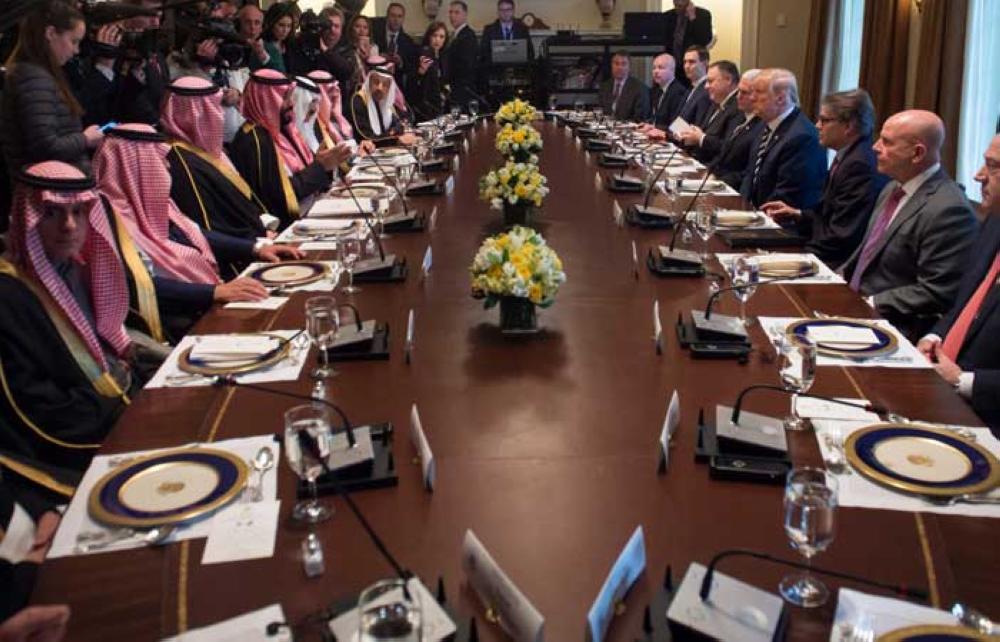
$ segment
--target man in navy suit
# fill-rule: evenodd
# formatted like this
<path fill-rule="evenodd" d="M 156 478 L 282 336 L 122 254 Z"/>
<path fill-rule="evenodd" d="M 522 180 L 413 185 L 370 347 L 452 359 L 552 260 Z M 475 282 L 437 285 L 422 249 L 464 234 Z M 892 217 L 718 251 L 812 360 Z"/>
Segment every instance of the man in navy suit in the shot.
<path fill-rule="evenodd" d="M 675 77 L 676 65 L 674 57 L 667 53 L 663 53 L 654 58 L 652 74 L 653 83 L 650 94 L 651 115 L 647 122 L 639 130 L 645 132 L 655 129 L 665 130 L 678 115 L 687 95 L 687 91 Z"/>
<path fill-rule="evenodd" d="M 679 114 L 688 124 L 701 126 L 711 107 L 711 99 L 706 88 L 707 74 L 710 57 L 708 50 L 704 47 L 692 46 L 685 51 L 683 58 L 683 67 L 685 75 L 692 87 L 685 98 Z"/>
<path fill-rule="evenodd" d="M 450 43 L 444 52 L 448 83 L 451 90 L 451 104 L 465 108 L 470 101 L 478 96 L 475 89 L 478 83 L 478 55 L 479 51 L 478 40 L 474 31 L 468 23 L 468 6 L 464 0 L 455 0 L 449 4 L 449 21 L 454 31 Z"/>
<path fill-rule="evenodd" d="M 481 39 L 481 51 L 480 58 L 483 64 L 492 64 L 492 41 L 526 40 L 529 63 L 534 59 L 533 46 L 529 29 L 521 21 L 514 18 L 515 4 L 513 0 L 498 0 L 497 5 L 498 20 L 484 27 Z"/>
<path fill-rule="evenodd" d="M 737 105 L 742 117 L 724 143 L 715 162 L 714 174 L 733 188 L 739 190 L 749 162 L 750 148 L 764 126 L 753 110 L 753 82 L 761 72 L 757 68 L 743 72 L 737 91 Z"/>
<path fill-rule="evenodd" d="M 765 125 L 751 146 L 747 170 L 740 189 L 741 195 L 756 207 L 771 201 L 782 201 L 795 208 L 806 209 L 814 208 L 820 200 L 827 172 L 825 151 L 820 146 L 816 129 L 798 107 L 798 94 L 796 78 L 792 72 L 784 69 L 765 69 L 755 78 L 753 100 L 755 114 Z"/>
<path fill-rule="evenodd" d="M 867 92 L 861 89 L 832 93 L 823 98 L 817 123 L 820 145 L 836 152 L 824 187 L 822 200 L 815 209 L 798 209 L 778 199 L 762 204 L 761 209 L 783 225 L 794 225 L 802 236 L 810 238 L 805 250 L 813 253 L 833 269 L 837 269 L 856 249 L 864 236 L 870 213 L 887 178 L 877 172 L 875 155 L 871 142 L 875 116 L 873 104 Z"/>
<path fill-rule="evenodd" d="M 377 18 L 372 21 L 372 40 L 378 45 L 379 49 L 394 66 L 397 87 L 402 88 L 411 86 L 409 80 L 416 72 L 419 49 L 417 45 L 405 31 L 403 27 L 406 15 L 406 8 L 400 2 L 391 2 L 387 8 L 385 18 Z"/>
<path fill-rule="evenodd" d="M 974 178 L 982 185 L 982 210 L 987 214 L 973 251 L 973 264 L 966 271 L 954 306 L 916 346 L 935 364 L 935 368 L 944 379 L 955 386 L 959 394 L 970 401 L 974 410 L 992 429 L 1000 428 L 1000 340 L 1000 287 L 997 280 L 1000 269 L 1000 134 L 993 138 L 985 154 L 985 162 Z"/>
<path fill-rule="evenodd" d="M 712 102 L 712 106 L 701 127 L 693 125 L 678 136 L 688 152 L 701 162 L 707 164 L 713 162 L 719 155 L 725 142 L 736 127 L 745 120 L 739 109 L 737 96 L 740 77 L 738 67 L 732 62 L 723 60 L 712 64 L 709 68 L 707 78 L 707 90 Z"/>

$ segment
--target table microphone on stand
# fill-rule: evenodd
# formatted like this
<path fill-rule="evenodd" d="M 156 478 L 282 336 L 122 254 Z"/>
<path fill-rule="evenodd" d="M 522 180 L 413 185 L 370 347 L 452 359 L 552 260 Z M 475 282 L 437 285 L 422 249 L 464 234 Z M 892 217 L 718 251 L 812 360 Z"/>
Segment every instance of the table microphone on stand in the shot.
<path fill-rule="evenodd" d="M 366 224 L 377 247 L 381 261 L 384 262 L 386 257 L 381 241 L 371 222 L 371 215 L 361 205 L 353 191 L 353 189 L 348 181 L 344 181 L 345 188 Z"/>
<path fill-rule="evenodd" d="M 729 549 L 716 554 L 708 565 L 700 587 L 699 595 L 702 601 L 709 601 L 715 568 L 722 559 L 735 556 L 744 556 L 771 562 L 776 564 L 809 571 L 892 592 L 898 595 L 926 601 L 928 597 L 927 591 L 910 588 L 901 584 L 891 584 L 879 582 L 851 574 L 819 568 L 808 564 L 776 557 L 768 554 L 745 549 Z"/>
<path fill-rule="evenodd" d="M 818 399 L 840 405 L 854 408 L 881 415 L 888 413 L 886 408 L 878 404 L 868 403 L 861 404 L 842 400 L 827 396 L 801 392 L 797 396 Z M 734 405 L 731 420 L 732 424 L 738 424 L 738 420 L 741 412 L 741 407 L 745 396 L 751 391 L 761 389 L 771 390 L 790 395 L 795 392 L 780 386 L 768 384 L 755 384 L 746 387 L 739 394 Z"/>
<path fill-rule="evenodd" d="M 372 154 L 367 157 L 376 167 L 380 172 L 384 179 L 399 197 L 402 203 L 405 217 L 410 219 L 410 213 L 405 195 L 399 188 L 396 180 L 390 179 L 388 173 L 375 158 L 375 154 Z"/>
<path fill-rule="evenodd" d="M 664 209 L 650 206 L 650 201 L 658 181 L 668 167 L 673 159 L 680 150 L 677 146 L 653 177 L 649 186 L 647 187 L 642 205 L 632 205 L 628 208 L 634 216 L 639 217 L 644 216 L 669 217 L 671 213 Z M 648 146 L 641 151 L 649 148 Z"/>

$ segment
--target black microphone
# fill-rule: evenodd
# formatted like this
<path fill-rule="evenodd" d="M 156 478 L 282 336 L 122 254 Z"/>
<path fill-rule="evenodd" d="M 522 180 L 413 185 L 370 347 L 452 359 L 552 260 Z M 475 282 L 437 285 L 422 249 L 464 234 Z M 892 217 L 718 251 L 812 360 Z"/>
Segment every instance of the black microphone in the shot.
<path fill-rule="evenodd" d="M 215 385 L 250 389 L 279 396 L 322 404 L 333 410 L 341 420 L 350 447 L 355 448 L 356 442 L 352 426 L 346 415 L 339 406 L 323 398 L 284 391 L 253 384 L 244 383 L 237 380 L 234 375 L 223 375 L 216 378 Z M 358 316 L 359 330 L 360 328 L 360 316 Z"/>
<path fill-rule="evenodd" d="M 920 589 L 911 589 L 902 584 L 898 585 L 884 583 L 871 580 L 851 574 L 819 568 L 805 563 L 780 558 L 767 554 L 745 549 L 729 549 L 716 554 L 709 563 L 700 588 L 699 595 L 702 601 L 707 601 L 710 594 L 715 568 L 722 559 L 733 556 L 745 556 L 763 560 L 782 565 L 805 570 L 893 592 L 898 595 L 926 601 L 928 597 L 927 591 Z"/>
<path fill-rule="evenodd" d="M 363 208 L 355 195 L 349 182 L 345 179 L 344 184 L 345 188 L 355 205 L 358 211 L 362 216 L 374 240 L 378 250 L 381 261 L 385 262 L 385 253 L 380 239 L 371 222 L 371 215 Z"/>
<path fill-rule="evenodd" d="M 370 154 L 367 158 L 377 167 L 385 180 L 390 185 L 401 200 L 404 210 L 404 214 L 409 218 L 409 208 L 404 193 L 399 188 L 396 181 L 390 179 L 387 172 L 375 158 L 376 154 Z"/>
<path fill-rule="evenodd" d="M 681 150 L 677 146 L 653 177 L 651 183 L 647 188 L 642 206 L 632 205 L 630 208 L 636 216 L 650 215 L 667 214 L 665 211 L 658 208 L 650 208 L 649 204 L 657 182 L 668 167 L 675 156 Z"/>
<path fill-rule="evenodd" d="M 688 223 L 688 215 L 696 202 L 703 192 L 704 187 L 719 161 L 718 158 L 715 162 L 711 163 L 706 167 L 705 174 L 695 193 L 692 197 L 674 229 L 669 247 L 670 251 L 673 252 L 675 247 L 679 231 L 682 227 L 686 227 Z"/>
<path fill-rule="evenodd" d="M 826 401 L 844 406 L 856 408 L 877 414 L 882 415 L 888 412 L 886 408 L 880 405 L 871 403 L 861 404 L 845 401 L 831 397 L 809 393 L 799 392 L 797 396 L 820 399 Z M 768 384 L 754 384 L 745 388 L 740 392 L 734 405 L 730 421 L 734 424 L 738 424 L 739 417 L 743 400 L 746 394 L 753 390 L 762 389 L 771 390 L 788 394 L 792 394 L 795 392 L 780 386 Z"/>

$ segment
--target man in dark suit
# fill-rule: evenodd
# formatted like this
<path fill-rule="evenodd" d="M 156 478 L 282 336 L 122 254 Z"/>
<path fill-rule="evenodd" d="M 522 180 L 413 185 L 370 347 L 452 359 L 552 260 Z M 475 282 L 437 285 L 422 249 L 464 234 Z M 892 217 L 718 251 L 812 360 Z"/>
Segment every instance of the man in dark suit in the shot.
<path fill-rule="evenodd" d="M 722 150 L 722 146 L 735 128 L 745 120 L 738 107 L 737 96 L 740 77 L 738 67 L 730 61 L 718 61 L 709 67 L 706 84 L 708 93 L 712 101 L 712 107 L 708 115 L 704 120 L 704 127 L 693 125 L 678 136 L 686 150 L 702 163 L 708 164 L 714 161 Z"/>
<path fill-rule="evenodd" d="M 798 107 L 797 83 L 793 73 L 784 69 L 766 69 L 759 74 L 753 83 L 754 91 L 753 98 L 755 115 L 766 125 L 751 145 L 747 170 L 740 189 L 741 195 L 756 207 L 770 201 L 782 201 L 794 207 L 804 209 L 815 207 L 820 200 L 827 171 L 825 153 L 819 144 L 816 128 Z"/>
<path fill-rule="evenodd" d="M 982 187 L 982 210 L 987 214 L 972 253 L 972 262 L 962 281 L 954 306 L 916 346 L 935 364 L 935 368 L 944 379 L 955 386 L 959 394 L 970 401 L 974 410 L 992 429 L 1000 428 L 1000 340 L 1000 286 L 997 279 L 1000 274 L 1000 134 L 993 138 L 985 154 L 985 162 L 975 177 Z"/>
<path fill-rule="evenodd" d="M 481 50 L 480 59 L 484 65 L 492 64 L 492 42 L 497 41 L 527 40 L 528 61 L 534 60 L 534 51 L 529 29 L 521 21 L 514 18 L 515 4 L 513 0 L 498 0 L 497 5 L 498 20 L 484 27 L 481 39 Z"/>
<path fill-rule="evenodd" d="M 674 0 L 674 9 L 666 11 L 666 25 L 667 51 L 672 54 L 678 59 L 682 58 L 689 47 L 696 46 L 708 49 L 714 42 L 711 13 L 706 9 L 695 6 L 693 0 Z"/>
<path fill-rule="evenodd" d="M 449 4 L 449 20 L 454 31 L 450 43 L 444 53 L 446 62 L 447 80 L 451 90 L 451 103 L 465 108 L 470 100 L 478 98 L 476 93 L 478 66 L 478 41 L 475 33 L 468 23 L 468 5 L 462 0 L 455 0 Z"/>
<path fill-rule="evenodd" d="M 711 100 L 706 87 L 708 66 L 710 58 L 708 50 L 703 47 L 692 46 L 683 55 L 683 66 L 685 75 L 691 86 L 690 90 L 686 96 L 679 114 L 688 124 L 702 126 L 711 108 Z"/>
<path fill-rule="evenodd" d="M 611 77 L 601 83 L 598 94 L 598 103 L 609 117 L 619 120 L 638 122 L 644 121 L 648 117 L 649 109 L 649 98 L 648 91 L 644 84 L 630 74 L 630 59 L 627 52 L 620 51 L 613 54 L 611 64 Z"/>
<path fill-rule="evenodd" d="M 977 221 L 963 191 L 940 167 L 940 151 L 945 136 L 944 125 L 939 117 L 929 111 L 913 110 L 898 113 L 886 120 L 875 146 L 878 171 L 892 179 L 878 196 L 863 242 L 841 269 L 851 288 L 871 299 L 873 306 L 911 338 L 920 338 L 955 301 L 963 272 L 967 269 Z"/>
<path fill-rule="evenodd" d="M 753 82 L 760 73 L 758 69 L 744 71 L 737 90 L 737 106 L 741 114 L 741 119 L 725 141 L 715 161 L 714 174 L 734 189 L 739 190 L 748 165 L 751 144 L 756 140 L 764 126 L 763 122 L 753 113 Z"/>
<path fill-rule="evenodd" d="M 667 129 L 679 113 L 687 93 L 685 89 L 675 78 L 676 62 L 672 55 L 664 53 L 654 58 L 652 73 L 653 84 L 650 93 L 650 116 L 640 129 L 644 134 L 657 130 L 661 132 Z"/>
<path fill-rule="evenodd" d="M 870 212 L 887 179 L 876 171 L 876 160 L 871 140 L 875 116 L 873 104 L 867 92 L 861 89 L 832 93 L 823 98 L 817 123 L 820 145 L 836 152 L 823 192 L 822 200 L 815 209 L 797 209 L 781 201 L 772 201 L 762 204 L 761 209 L 783 225 L 794 225 L 801 235 L 810 239 L 805 248 L 836 270 L 856 249 L 864 236 Z"/>
<path fill-rule="evenodd" d="M 389 62 L 393 63 L 395 71 L 394 77 L 399 89 L 409 87 L 409 78 L 416 70 L 419 49 L 417 45 L 404 29 L 406 13 L 405 7 L 400 2 L 393 2 L 388 5 L 385 18 L 372 20 L 372 39 L 377 45 L 380 51 Z"/>

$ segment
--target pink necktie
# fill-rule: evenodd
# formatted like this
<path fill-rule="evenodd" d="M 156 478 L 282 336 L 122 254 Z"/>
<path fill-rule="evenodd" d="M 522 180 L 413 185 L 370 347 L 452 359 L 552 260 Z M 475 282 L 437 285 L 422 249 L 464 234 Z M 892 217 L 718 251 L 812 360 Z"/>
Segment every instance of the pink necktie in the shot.
<path fill-rule="evenodd" d="M 850 288 L 859 293 L 861 279 L 873 258 L 883 235 L 891 222 L 900 202 L 906 193 L 901 187 L 897 187 L 887 200 L 880 216 L 867 238 L 852 276 Z"/>

